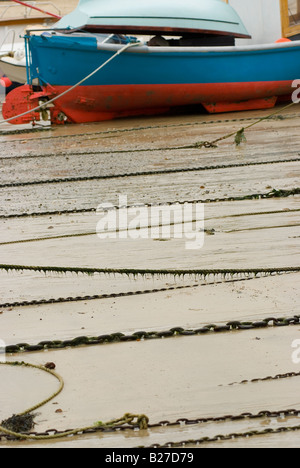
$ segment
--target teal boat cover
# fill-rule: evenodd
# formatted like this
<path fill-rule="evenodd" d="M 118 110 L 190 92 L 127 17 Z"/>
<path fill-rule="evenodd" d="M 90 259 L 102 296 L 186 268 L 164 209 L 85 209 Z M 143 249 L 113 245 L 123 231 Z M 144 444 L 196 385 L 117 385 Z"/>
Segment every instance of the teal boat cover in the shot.
<path fill-rule="evenodd" d="M 76 10 L 62 18 L 56 25 L 56 29 L 81 29 L 90 31 L 101 32 L 147 34 L 157 33 L 164 34 L 211 34 L 230 35 L 236 37 L 250 37 L 238 14 L 232 7 L 221 0 L 143 0 L 80 0 Z"/>

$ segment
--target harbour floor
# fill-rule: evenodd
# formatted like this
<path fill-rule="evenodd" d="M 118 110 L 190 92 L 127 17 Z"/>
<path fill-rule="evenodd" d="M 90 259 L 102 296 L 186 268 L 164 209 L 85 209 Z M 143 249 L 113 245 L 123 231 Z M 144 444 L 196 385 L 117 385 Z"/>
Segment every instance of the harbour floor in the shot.
<path fill-rule="evenodd" d="M 127 447 L 164 445 L 172 441 L 174 446 L 214 448 L 263 447 L 299 447 L 299 419 L 300 325 L 299 316 L 300 224 L 300 106 L 295 105 L 245 131 L 246 141 L 236 147 L 233 136 L 211 148 L 201 147 L 196 142 L 212 141 L 246 127 L 271 111 L 255 111 L 212 116 L 187 113 L 30 130 L 4 125 L 0 129 L 0 339 L 15 352 L 6 354 L 7 362 L 22 361 L 42 366 L 51 361 L 64 380 L 64 390 L 54 399 L 37 410 L 35 432 L 42 433 L 54 428 L 59 431 L 92 426 L 97 421 L 109 421 L 129 413 L 147 415 L 150 421 L 149 429 L 128 428 L 87 433 L 61 439 L 14 441 L 2 437 L 0 448 L 55 447 Z M 32 368 L 1 366 L 0 421 L 33 406 L 57 390 L 57 382 L 52 376 Z M 98 237 L 97 229 L 104 219 L 103 203 L 112 206 L 106 215 L 139 216 L 144 222 L 152 205 L 183 213 L 186 207 L 204 207 L 204 225 L 200 224 L 202 211 L 191 211 L 193 219 L 183 219 L 179 226 L 188 226 L 177 239 L 164 230 L 155 236 L 146 222 L 143 230 L 119 229 Z M 187 249 L 187 243 L 197 234 L 203 243 L 199 248 Z M 161 218 L 165 228 L 177 225 L 167 218 Z M 174 274 L 174 270 L 190 272 L 185 275 Z"/>

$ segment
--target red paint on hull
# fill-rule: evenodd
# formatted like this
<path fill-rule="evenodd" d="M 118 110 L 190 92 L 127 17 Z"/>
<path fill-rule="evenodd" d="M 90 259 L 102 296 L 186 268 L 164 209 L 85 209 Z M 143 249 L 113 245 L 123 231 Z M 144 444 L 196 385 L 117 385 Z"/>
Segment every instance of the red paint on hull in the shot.
<path fill-rule="evenodd" d="M 230 83 L 204 84 L 129 85 L 93 86 L 80 86 L 55 101 L 55 107 L 51 109 L 51 117 L 52 123 L 62 123 L 63 119 L 59 112 L 63 112 L 67 117 L 68 122 L 79 123 L 94 122 L 129 116 L 146 115 L 152 115 L 166 112 L 173 107 L 197 104 L 202 105 L 211 113 L 270 108 L 274 106 L 278 97 L 289 95 L 293 92 L 292 81 L 281 81 L 279 82 Z M 38 102 L 41 95 L 46 96 L 50 99 L 68 90 L 69 86 L 45 86 L 42 93 L 36 93 L 28 86 L 22 86 L 15 96 L 11 92 L 7 97 L 3 114 L 5 118 L 14 117 L 26 109 L 32 109 Z M 38 120 L 38 115 L 31 115 L 27 118 Z M 17 120 L 11 123 L 20 123 Z"/>
<path fill-rule="evenodd" d="M 221 113 L 241 111 L 250 110 L 265 109 L 269 109 L 273 108 L 276 104 L 278 98 L 276 97 L 271 97 L 259 99 L 254 99 L 246 101 L 234 102 L 219 102 L 211 104 L 203 103 L 203 105 L 208 112 L 212 114 Z"/>
<path fill-rule="evenodd" d="M 81 86 L 55 102 L 56 106 L 67 115 L 70 121 L 77 123 L 109 120 L 114 118 L 145 114 L 154 114 L 168 111 L 171 107 L 195 104 L 203 104 L 209 112 L 227 112 L 237 110 L 244 110 L 274 107 L 276 101 L 275 97 L 292 93 L 292 81 L 277 82 L 235 83 L 207 84 L 145 85 L 91 86 Z M 69 87 L 61 86 L 55 86 L 44 90 L 53 96 L 53 89 L 57 95 L 65 91 Z M 265 98 L 273 98 L 268 100 Z"/>
<path fill-rule="evenodd" d="M 13 90 L 7 95 L 2 107 L 2 114 L 4 119 L 8 120 L 23 113 L 26 113 L 38 106 L 39 106 L 39 100 L 37 97 L 37 93 L 33 93 L 31 86 L 27 85 L 23 85 Z M 31 113 L 21 117 L 17 117 L 16 119 L 10 120 L 10 124 L 19 125 L 30 123 L 33 121 L 40 121 L 40 112 L 31 112 Z"/>

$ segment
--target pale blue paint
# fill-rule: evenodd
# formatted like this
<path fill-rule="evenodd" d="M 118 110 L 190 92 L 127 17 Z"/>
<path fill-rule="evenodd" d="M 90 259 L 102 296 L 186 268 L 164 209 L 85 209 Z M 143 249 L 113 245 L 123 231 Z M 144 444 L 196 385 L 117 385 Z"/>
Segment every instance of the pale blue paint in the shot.
<path fill-rule="evenodd" d="M 248 35 L 248 33 L 239 16 L 233 8 L 221 0 L 146 0 L 80 0 L 78 7 L 70 14 L 61 19 L 56 25 L 57 28 L 78 28 L 88 25 L 104 25 L 148 27 L 162 27 L 186 29 L 193 29 L 213 31 L 221 31 L 226 33 Z"/>

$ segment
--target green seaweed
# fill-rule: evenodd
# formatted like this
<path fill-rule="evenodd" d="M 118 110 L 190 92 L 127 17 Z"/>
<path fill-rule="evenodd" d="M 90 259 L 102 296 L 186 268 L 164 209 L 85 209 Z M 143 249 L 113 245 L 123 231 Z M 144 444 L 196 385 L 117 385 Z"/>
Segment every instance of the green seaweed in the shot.
<path fill-rule="evenodd" d="M 232 277 L 236 275 L 255 275 L 255 276 L 263 274 L 267 275 L 300 272 L 300 266 L 293 267 L 269 268 L 227 269 L 213 269 L 209 270 L 197 269 L 186 270 L 164 269 L 123 269 L 101 268 L 73 267 L 41 266 L 32 266 L 10 265 L 0 264 L 0 270 L 4 270 L 8 272 L 19 271 L 33 271 L 47 274 L 52 273 L 65 274 L 72 273 L 77 275 L 81 274 L 86 275 L 104 274 L 105 275 L 124 275 L 130 278 L 136 278 L 140 277 L 144 279 L 148 276 L 153 277 L 155 276 L 164 279 L 170 276 L 183 280 L 187 277 L 198 279 L 203 279 L 208 280 L 210 276 L 215 277 L 221 276 L 223 278 Z"/>
<path fill-rule="evenodd" d="M 19 415 L 14 415 L 6 420 L 2 421 L 1 424 L 2 427 L 10 431 L 17 433 L 27 433 L 31 431 L 34 427 L 35 425 L 34 420 L 36 416 L 36 414 L 29 413 L 31 414 Z"/>
<path fill-rule="evenodd" d="M 245 135 L 245 128 L 242 128 L 236 133 L 235 138 L 235 142 L 236 146 L 240 146 L 243 142 L 247 142 L 247 139 Z"/>

